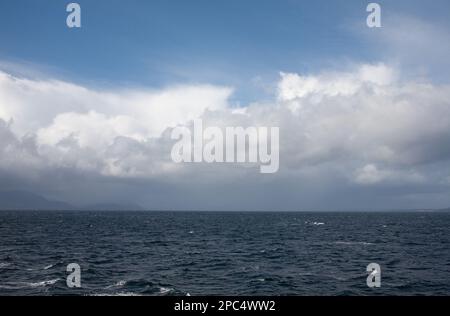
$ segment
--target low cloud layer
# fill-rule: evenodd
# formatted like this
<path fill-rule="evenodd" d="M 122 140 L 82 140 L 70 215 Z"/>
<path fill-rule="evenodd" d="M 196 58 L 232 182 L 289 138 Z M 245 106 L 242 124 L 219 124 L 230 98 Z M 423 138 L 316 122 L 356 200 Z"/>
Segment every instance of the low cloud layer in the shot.
<path fill-rule="evenodd" d="M 275 99 L 271 102 L 258 102 L 239 108 L 229 102 L 233 88 L 208 85 L 177 86 L 159 90 L 118 90 L 102 91 L 63 81 L 20 78 L 0 71 L 0 189 L 26 189 L 71 202 L 132 201 L 152 209 L 269 209 L 273 210 L 438 207 L 450 205 L 450 86 L 405 79 L 397 68 L 380 63 L 360 65 L 343 72 L 328 72 L 306 75 L 281 72 Z M 201 118 L 206 126 L 276 126 L 280 128 L 280 171 L 272 175 L 261 175 L 256 166 L 212 164 L 174 164 L 169 153 L 175 141 L 170 138 L 171 129 L 180 125 L 191 126 L 193 118 Z"/>

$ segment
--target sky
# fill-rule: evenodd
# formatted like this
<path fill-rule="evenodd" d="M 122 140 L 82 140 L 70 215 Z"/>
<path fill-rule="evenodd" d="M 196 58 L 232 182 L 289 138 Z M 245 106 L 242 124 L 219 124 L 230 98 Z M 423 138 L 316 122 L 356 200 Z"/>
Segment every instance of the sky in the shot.
<path fill-rule="evenodd" d="M 0 2 L 0 190 L 22 190 L 78 205 L 98 203 L 136 203 L 147 209 L 176 210 L 348 210 L 444 208 L 450 206 L 450 4 L 447 0 L 376 1 L 381 5 L 382 28 L 367 28 L 367 1 L 356 0 L 282 1 L 200 1 L 118 1 L 112 0 L 80 1 L 82 28 L 67 28 L 66 23 L 68 1 L 52 0 Z M 199 117 L 209 126 L 278 126 L 280 130 L 280 170 L 275 174 L 261 175 L 256 168 L 234 164 L 174 164 L 169 157 L 173 142 L 169 133 L 177 126 L 188 126 Z"/>

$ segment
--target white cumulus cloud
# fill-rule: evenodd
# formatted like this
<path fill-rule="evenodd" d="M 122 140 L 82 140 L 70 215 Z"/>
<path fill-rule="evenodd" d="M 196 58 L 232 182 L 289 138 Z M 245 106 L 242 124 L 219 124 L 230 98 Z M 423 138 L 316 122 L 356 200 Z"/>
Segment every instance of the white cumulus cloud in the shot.
<path fill-rule="evenodd" d="M 208 85 L 179 86 L 156 90 L 98 90 L 68 82 L 20 78 L 0 71 L 0 170 L 21 174 L 39 174 L 39 170 L 68 170 L 111 178 L 146 179 L 190 187 L 213 181 L 218 186 L 238 180 L 241 186 L 261 185 L 278 190 L 280 181 L 289 184 L 284 190 L 294 193 L 307 182 L 335 187 L 359 185 L 363 186 L 400 184 L 431 187 L 448 183 L 450 172 L 448 168 L 442 170 L 443 165 L 450 165 L 450 86 L 428 82 L 402 79 L 397 69 L 382 63 L 361 65 L 344 72 L 327 72 L 312 74 L 282 73 L 278 84 L 277 97 L 272 102 L 254 103 L 238 110 L 228 102 L 233 88 Z M 275 126 L 280 128 L 280 173 L 261 178 L 256 168 L 242 168 L 232 165 L 174 164 L 170 158 L 171 146 L 170 129 L 178 125 L 190 126 L 193 118 L 202 118 L 205 126 Z"/>

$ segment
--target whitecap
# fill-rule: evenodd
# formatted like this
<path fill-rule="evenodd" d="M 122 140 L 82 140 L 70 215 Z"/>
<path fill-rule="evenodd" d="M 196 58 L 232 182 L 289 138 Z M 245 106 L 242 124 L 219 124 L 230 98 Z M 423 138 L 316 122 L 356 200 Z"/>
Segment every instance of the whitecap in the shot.
<path fill-rule="evenodd" d="M 33 283 L 27 283 L 32 287 L 38 287 L 50 285 L 54 285 L 56 283 L 60 280 L 62 279 L 58 278 L 56 279 L 45 281 Z"/>
<path fill-rule="evenodd" d="M 125 280 L 122 280 L 118 282 L 114 285 L 119 286 L 123 286 L 127 283 L 126 282 Z"/>
<path fill-rule="evenodd" d="M 137 293 L 131 292 L 119 292 L 117 293 L 112 293 L 114 294 L 108 293 L 98 293 L 90 294 L 87 296 L 142 296 L 142 295 Z"/>
<path fill-rule="evenodd" d="M 169 293 L 173 291 L 173 289 L 171 288 L 160 287 L 159 289 L 159 293 L 161 294 L 165 294 Z"/>
<path fill-rule="evenodd" d="M 20 289 L 29 288 L 42 287 L 50 285 L 54 285 L 56 283 L 60 280 L 62 280 L 59 278 L 55 279 L 46 281 L 32 283 L 24 282 L 9 282 L 11 283 L 0 284 L 0 288 L 5 289 Z"/>
<path fill-rule="evenodd" d="M 115 296 L 142 296 L 141 294 L 132 292 L 119 292 L 121 293 L 116 293 Z"/>
<path fill-rule="evenodd" d="M 106 289 L 121 287 L 123 287 L 126 283 L 126 281 L 125 280 L 121 280 L 112 285 L 106 287 Z"/>

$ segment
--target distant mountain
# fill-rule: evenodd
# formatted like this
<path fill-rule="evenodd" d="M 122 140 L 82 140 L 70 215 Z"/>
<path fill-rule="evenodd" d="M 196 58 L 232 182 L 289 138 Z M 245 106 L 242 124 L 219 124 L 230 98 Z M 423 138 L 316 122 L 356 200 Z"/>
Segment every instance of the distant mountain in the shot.
<path fill-rule="evenodd" d="M 36 194 L 24 191 L 0 191 L 0 210 L 81 210 L 104 211 L 116 211 L 127 210 L 125 211 L 144 210 L 141 206 L 131 203 L 127 204 L 105 203 L 95 204 L 86 206 L 72 205 L 68 203 L 54 200 L 51 200 Z"/>
<path fill-rule="evenodd" d="M 67 203 L 59 201 L 50 200 L 43 197 L 30 192 L 20 191 L 0 191 L 0 210 L 66 210 L 75 209 L 73 206 Z"/>

